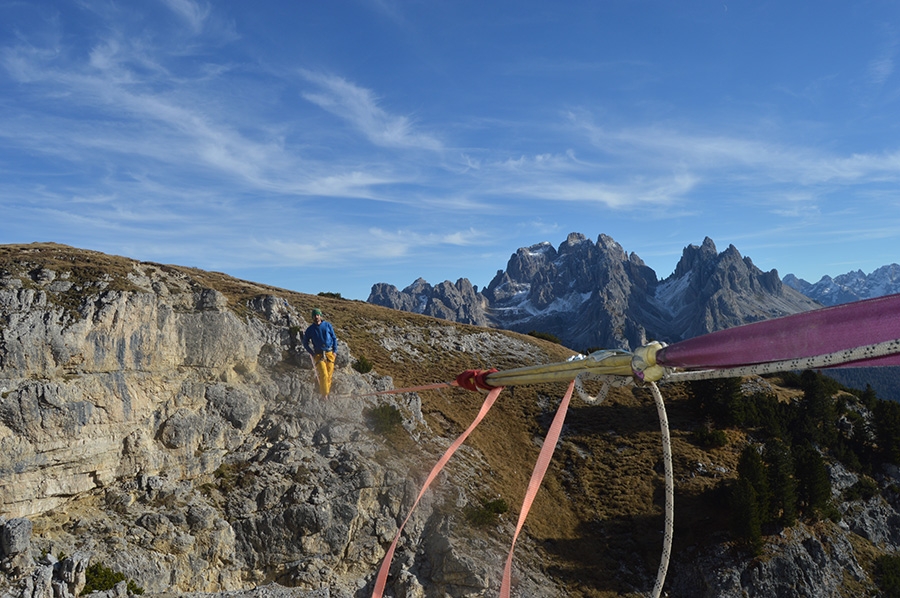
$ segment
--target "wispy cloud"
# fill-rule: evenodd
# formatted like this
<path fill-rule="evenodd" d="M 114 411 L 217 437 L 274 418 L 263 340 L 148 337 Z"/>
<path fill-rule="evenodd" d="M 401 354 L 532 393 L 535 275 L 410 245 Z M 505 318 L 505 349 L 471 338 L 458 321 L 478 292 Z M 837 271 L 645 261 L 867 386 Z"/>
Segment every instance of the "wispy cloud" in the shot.
<path fill-rule="evenodd" d="M 571 150 L 563 154 L 541 154 L 512 158 L 483 167 L 482 180 L 492 185 L 490 192 L 492 196 L 508 196 L 539 199 L 545 201 L 597 204 L 616 210 L 643 209 L 647 204 L 660 206 L 674 203 L 700 183 L 700 179 L 677 165 L 649 174 L 609 161 L 608 157 L 587 160 L 579 157 Z"/>
<path fill-rule="evenodd" d="M 891 30 L 887 30 L 885 33 L 886 38 L 880 53 L 869 62 L 866 75 L 870 84 L 879 87 L 883 86 L 893 74 L 895 66 L 895 57 L 897 52 L 898 42 L 897 35 Z"/>
<path fill-rule="evenodd" d="M 308 92 L 303 94 L 304 98 L 325 110 L 341 118 L 353 126 L 375 145 L 391 148 L 401 148 L 439 150 L 443 147 L 441 142 L 432 135 L 418 131 L 413 121 L 407 116 L 391 114 L 381 107 L 377 98 L 373 92 L 336 75 L 315 73 L 307 70 L 300 70 L 301 76 L 320 87 L 318 92 Z"/>
<path fill-rule="evenodd" d="M 323 234 L 312 233 L 302 240 L 288 240 L 278 237 L 252 241 L 256 258 L 261 263 L 272 262 L 273 258 L 279 262 L 286 264 L 302 263 L 327 268 L 366 268 L 360 265 L 360 256 L 365 255 L 368 261 L 404 258 L 414 258 L 432 250 L 445 251 L 449 248 L 472 247 L 488 244 L 490 236 L 474 228 L 438 233 L 424 233 L 419 230 L 402 228 L 391 231 L 377 227 L 342 225 L 333 225 Z"/>
<path fill-rule="evenodd" d="M 894 61 L 892 56 L 885 56 L 874 60 L 869 64 L 868 73 L 870 82 L 878 86 L 883 85 L 891 75 L 894 69 Z"/>
<path fill-rule="evenodd" d="M 196 34 L 203 30 L 204 25 L 208 18 L 211 10 L 208 3 L 203 3 L 190 0 L 161 0 L 165 5 L 185 21 Z"/>
<path fill-rule="evenodd" d="M 696 186 L 698 179 L 690 175 L 677 175 L 670 177 L 661 177 L 648 179 L 641 177 L 618 184 L 603 183 L 599 180 L 589 181 L 569 180 L 535 180 L 514 188 L 518 195 L 550 201 L 561 201 L 600 204 L 613 209 L 637 209 L 649 204 L 662 205 L 674 203 Z"/>
<path fill-rule="evenodd" d="M 365 166 L 323 162 L 302 157 L 296 148 L 287 148 L 281 127 L 255 120 L 252 114 L 228 107 L 219 96 L 215 112 L 207 109 L 207 80 L 177 80 L 147 55 L 148 49 L 113 37 L 93 46 L 86 60 L 72 65 L 70 56 L 63 61 L 56 51 L 22 46 L 3 48 L 0 63 L 18 83 L 28 84 L 34 96 L 47 103 L 51 110 L 0 123 L 0 135 L 39 152 L 77 163 L 90 156 L 95 162 L 102 152 L 116 157 L 108 162 L 123 165 L 133 160 L 135 167 L 147 158 L 180 174 L 197 167 L 222 180 L 238 181 L 249 188 L 271 192 L 316 196 L 378 198 L 372 187 L 401 181 L 405 178 L 384 173 L 394 170 L 381 165 L 369 173 Z M 416 137 L 403 119 L 393 119 L 382 113 L 381 120 L 388 127 L 380 132 L 385 142 L 429 144 L 427 137 Z M 77 107 L 89 118 L 71 119 L 68 113 Z M 66 97 L 62 108 L 55 102 L 58 97 Z"/>
<path fill-rule="evenodd" d="M 573 119 L 594 146 L 602 150 L 613 164 L 620 162 L 639 166 L 646 171 L 680 169 L 704 180 L 743 179 L 749 184 L 791 183 L 805 185 L 854 183 L 863 180 L 900 180 L 900 151 L 839 155 L 811 146 L 785 144 L 771 140 L 750 139 L 738 136 L 700 134 L 661 127 L 645 127 L 606 129 L 584 119 Z"/>
<path fill-rule="evenodd" d="M 397 183 L 403 181 L 385 176 L 365 172 L 353 171 L 348 173 L 328 175 L 313 179 L 295 189 L 296 192 L 311 195 L 325 197 L 352 197 L 378 200 L 383 201 L 398 201 L 374 192 L 375 187 Z"/>
<path fill-rule="evenodd" d="M 207 0 L 161 0 L 127 7 L 108 0 L 79 0 L 47 10 L 44 3 L 0 2 L 0 158 L 0 197 L 13 218 L 3 235 L 53 236 L 120 253 L 137 247 L 136 256 L 180 251 L 201 268 L 213 261 L 238 267 L 316 268 L 311 280 L 380 277 L 371 268 L 481 268 L 489 278 L 514 247 L 578 232 L 611 234 L 644 257 L 651 236 L 659 254 L 709 236 L 753 234 L 790 236 L 791 226 L 835 237 L 842 229 L 876 227 L 890 239 L 900 175 L 900 148 L 888 134 L 898 53 L 891 31 L 880 30 L 846 44 L 846 69 L 820 62 L 787 78 L 759 67 L 777 44 L 739 53 L 750 67 L 739 81 L 704 78 L 731 64 L 714 56 L 682 78 L 682 54 L 669 52 L 672 33 L 642 38 L 648 29 L 606 31 L 604 21 L 576 24 L 576 11 L 557 12 L 540 26 L 541 44 L 534 44 L 534 12 L 497 26 L 491 11 L 472 13 L 447 4 L 362 0 L 346 3 L 218 3 Z M 683 24 L 701 36 L 705 26 L 688 19 Z M 801 90 L 793 96 L 780 89 L 786 84 Z"/>
<path fill-rule="evenodd" d="M 369 6 L 378 13 L 387 17 L 396 23 L 402 25 L 406 25 L 406 20 L 399 4 L 396 0 L 364 0 L 363 3 Z"/>

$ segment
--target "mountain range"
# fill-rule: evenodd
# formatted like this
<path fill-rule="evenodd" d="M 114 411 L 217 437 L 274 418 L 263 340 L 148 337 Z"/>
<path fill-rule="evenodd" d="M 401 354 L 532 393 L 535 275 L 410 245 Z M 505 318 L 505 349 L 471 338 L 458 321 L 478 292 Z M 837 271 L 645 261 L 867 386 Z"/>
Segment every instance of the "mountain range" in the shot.
<path fill-rule="evenodd" d="M 852 271 L 832 278 L 826 275 L 815 283 L 810 283 L 791 274 L 784 277 L 783 283 L 826 306 L 836 305 L 881 296 L 900 293 L 900 265 L 893 263 L 877 269 L 867 276 L 862 270 Z"/>
<path fill-rule="evenodd" d="M 567 346 L 581 351 L 594 347 L 631 349 L 650 340 L 673 342 L 730 327 L 817 308 L 821 305 L 807 294 L 780 279 L 776 270 L 762 271 L 732 245 L 720 253 L 711 238 L 705 238 L 701 245 L 687 245 L 672 275 L 662 279 L 634 253 L 628 253 L 612 238 L 602 233 L 594 243 L 579 233 L 571 233 L 557 249 L 547 242 L 518 249 L 485 289 L 480 291 L 466 278 L 433 286 L 421 278 L 401 291 L 387 283 L 374 284 L 367 301 L 371 303 L 459 322 L 525 332 L 535 331 L 553 335 Z"/>

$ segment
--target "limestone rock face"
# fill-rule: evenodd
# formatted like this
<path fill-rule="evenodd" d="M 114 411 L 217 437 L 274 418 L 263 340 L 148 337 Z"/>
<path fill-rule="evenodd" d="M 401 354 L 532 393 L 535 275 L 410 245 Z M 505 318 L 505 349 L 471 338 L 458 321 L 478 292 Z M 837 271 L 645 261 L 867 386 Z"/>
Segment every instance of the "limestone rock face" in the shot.
<path fill-rule="evenodd" d="M 340 348 L 331 401 L 319 399 L 313 369 L 298 340 L 308 323 L 302 297 L 204 272 L 139 262 L 49 244 L 0 252 L 0 517 L 0 597 L 76 596 L 88 562 L 99 562 L 125 575 L 151 594 L 251 590 L 257 595 L 353 596 L 370 583 L 422 480 L 410 477 L 411 461 L 419 468 L 432 459 L 431 453 L 392 454 L 367 424 L 367 412 L 377 405 L 395 408 L 414 437 L 425 427 L 417 395 L 359 396 L 393 386 L 389 377 L 355 371 L 347 334 L 337 326 Z M 417 546 L 427 522 L 438 526 L 444 516 L 433 510 L 440 493 L 423 502 L 408 524 L 394 588 L 411 596 L 425 585 L 438 591 L 463 576 L 473 592 L 483 592 L 492 581 L 464 569 L 482 571 L 485 563 L 501 554 L 500 547 L 467 550 L 465 558 L 419 571 L 412 556 L 417 552 L 429 563 L 439 563 L 458 547 L 451 534 L 432 559 L 429 545 Z M 441 290 L 443 308 L 454 309 L 454 295 L 475 296 L 472 288 L 460 285 Z M 106 595 L 126 595 L 125 582 Z"/>
<path fill-rule="evenodd" d="M 701 598 L 761 598 L 775 596 L 802 598 L 807 596 L 838 597 L 844 595 L 849 581 L 871 592 L 859 595 L 877 595 L 871 586 L 867 575 L 859 563 L 853 546 L 846 536 L 832 531 L 815 533 L 804 525 L 799 525 L 774 538 L 765 548 L 773 556 L 763 559 L 747 559 L 736 563 L 733 555 L 723 546 L 714 551 L 695 556 L 694 560 L 677 563 L 681 573 L 670 587 L 673 595 L 689 595 Z"/>
<path fill-rule="evenodd" d="M 101 288 L 87 295 L 76 311 L 67 310 L 48 288 L 21 288 L 17 278 L 0 280 L 0 307 L 7 321 L 2 331 L 0 417 L 6 432 L 0 439 L 0 501 L 9 515 L 19 517 L 53 509 L 73 495 L 102 486 L 123 475 L 154 474 L 164 469 L 181 475 L 197 475 L 215 464 L 215 459 L 195 458 L 195 451 L 221 451 L 240 441 L 237 433 L 259 417 L 259 387 L 227 390 L 227 381 L 254 380 L 262 347 L 283 345 L 274 330 L 255 322 L 248 326 L 225 307 L 223 295 L 210 289 L 190 293 L 169 279 L 166 286 L 178 291 L 163 298 L 152 290 L 127 292 Z M 175 422 L 186 409 L 199 425 L 178 435 Z M 155 437 L 160 431 L 170 446 L 181 449 L 179 456 L 155 449 Z M 157 417 L 163 429 L 148 427 Z"/>

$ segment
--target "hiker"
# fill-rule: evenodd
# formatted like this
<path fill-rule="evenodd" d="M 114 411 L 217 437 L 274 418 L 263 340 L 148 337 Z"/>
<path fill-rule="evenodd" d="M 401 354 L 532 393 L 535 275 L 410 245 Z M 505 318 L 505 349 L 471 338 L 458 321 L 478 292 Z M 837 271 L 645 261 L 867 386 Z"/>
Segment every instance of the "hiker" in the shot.
<path fill-rule="evenodd" d="M 307 328 L 303 336 L 303 346 L 313 358 L 319 386 L 319 391 L 324 399 L 329 397 L 337 350 L 337 342 L 335 333 L 331 324 L 323 319 L 322 311 L 317 308 L 312 310 L 313 323 Z"/>

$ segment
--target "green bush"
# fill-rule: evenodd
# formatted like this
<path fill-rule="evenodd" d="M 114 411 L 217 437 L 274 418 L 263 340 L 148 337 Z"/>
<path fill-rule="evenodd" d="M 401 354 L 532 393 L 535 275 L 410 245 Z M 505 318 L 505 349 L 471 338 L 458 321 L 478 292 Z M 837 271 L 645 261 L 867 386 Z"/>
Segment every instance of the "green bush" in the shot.
<path fill-rule="evenodd" d="M 126 581 L 126 577 L 123 573 L 113 570 L 101 563 L 97 562 L 89 565 L 85 572 L 86 584 L 80 595 L 86 595 L 92 592 L 99 591 L 104 591 L 113 589 L 115 585 L 122 581 Z M 129 579 L 127 582 L 127 589 L 129 593 L 137 595 L 143 594 L 144 590 L 133 581 Z"/>
<path fill-rule="evenodd" d="M 484 501 L 479 507 L 470 507 L 466 509 L 465 514 L 466 520 L 472 525 L 476 527 L 485 527 L 494 524 L 499 518 L 503 514 L 509 511 L 509 506 L 507 502 L 501 498 L 488 501 Z"/>
<path fill-rule="evenodd" d="M 900 555 L 885 555 L 878 558 L 876 562 L 876 568 L 877 574 L 876 579 L 880 590 L 885 598 L 900 598 Z"/>
<path fill-rule="evenodd" d="M 402 416 L 400 412 L 396 407 L 389 405 L 381 405 L 367 411 L 366 415 L 372 429 L 377 433 L 383 435 L 389 435 L 402 425 Z"/>
<path fill-rule="evenodd" d="M 250 464 L 246 462 L 236 462 L 234 463 L 223 463 L 214 471 L 213 475 L 220 490 L 225 493 L 230 492 L 236 488 L 243 488 L 252 483 L 254 478 L 254 474 L 248 470 Z"/>
<path fill-rule="evenodd" d="M 363 356 L 361 356 L 353 363 L 352 367 L 360 373 L 364 374 L 369 372 L 373 370 L 373 365 L 368 359 Z"/>
<path fill-rule="evenodd" d="M 726 446 L 728 442 L 727 436 L 723 430 L 713 428 L 710 422 L 708 422 L 700 428 L 694 431 L 692 436 L 695 443 L 699 446 L 706 448 L 718 448 Z"/>
<path fill-rule="evenodd" d="M 342 299 L 342 297 L 340 293 L 330 292 L 319 292 L 317 295 L 321 297 L 331 298 L 336 299 Z"/>
<path fill-rule="evenodd" d="M 861 476 L 857 482 L 852 486 L 846 489 L 843 494 L 844 500 L 848 501 L 857 500 L 868 500 L 879 494 L 879 488 L 877 483 L 872 478 L 865 476 Z"/>
<path fill-rule="evenodd" d="M 527 333 L 530 336 L 558 344 L 562 344 L 560 339 L 554 335 L 549 333 L 540 332 L 533 330 Z"/>

